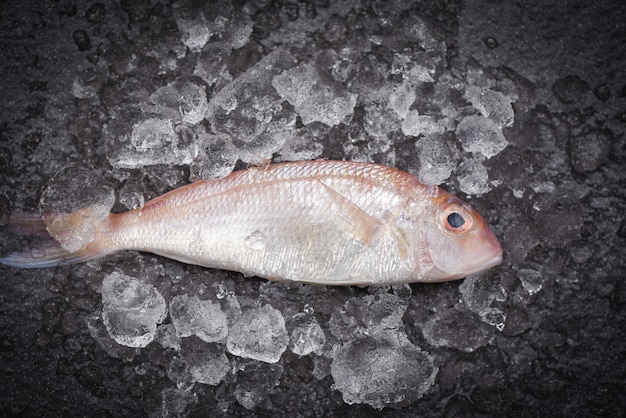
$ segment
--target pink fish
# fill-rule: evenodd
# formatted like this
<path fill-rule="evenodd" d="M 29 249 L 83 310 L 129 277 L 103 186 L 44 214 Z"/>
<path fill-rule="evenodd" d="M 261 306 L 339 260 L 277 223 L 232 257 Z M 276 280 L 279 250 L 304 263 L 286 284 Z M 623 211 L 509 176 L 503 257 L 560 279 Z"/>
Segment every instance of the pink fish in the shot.
<path fill-rule="evenodd" d="M 303 161 L 237 171 L 223 179 L 199 181 L 176 189 L 150 201 L 142 208 L 118 214 L 112 214 L 96 228 L 93 240 L 81 250 L 70 252 L 55 242 L 27 252 L 10 254 L 0 261 L 9 266 L 29 268 L 71 264 L 91 260 L 123 250 L 145 251 L 191 264 L 242 272 L 245 276 L 259 276 L 270 280 L 293 281 L 330 285 L 357 285 L 447 281 L 494 267 L 502 262 L 502 248 L 482 217 L 466 203 L 436 186 L 426 186 L 409 173 L 377 164 L 334 161 Z M 87 208 L 66 217 L 71 224 L 80 223 Z M 18 222 L 30 219 L 17 217 Z"/>

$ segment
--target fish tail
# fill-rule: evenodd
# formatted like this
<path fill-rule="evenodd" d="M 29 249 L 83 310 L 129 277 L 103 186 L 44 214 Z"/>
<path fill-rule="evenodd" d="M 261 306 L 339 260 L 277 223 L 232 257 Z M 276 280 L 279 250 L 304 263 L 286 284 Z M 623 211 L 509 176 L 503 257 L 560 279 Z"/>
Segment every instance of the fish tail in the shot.
<path fill-rule="evenodd" d="M 12 215 L 9 222 L 9 227 L 20 234 L 42 237 L 47 237 L 47 241 L 30 249 L 12 253 L 0 258 L 0 263 L 11 267 L 24 268 L 45 268 L 80 263 L 100 258 L 116 251 L 103 243 L 101 230 L 106 230 L 110 223 L 110 214 L 94 232 L 94 239 L 84 248 L 72 251 L 65 248 L 51 236 L 42 217 L 37 215 Z M 82 217 L 73 212 L 69 217 L 71 224 L 70 229 L 81 225 L 76 225 Z"/>

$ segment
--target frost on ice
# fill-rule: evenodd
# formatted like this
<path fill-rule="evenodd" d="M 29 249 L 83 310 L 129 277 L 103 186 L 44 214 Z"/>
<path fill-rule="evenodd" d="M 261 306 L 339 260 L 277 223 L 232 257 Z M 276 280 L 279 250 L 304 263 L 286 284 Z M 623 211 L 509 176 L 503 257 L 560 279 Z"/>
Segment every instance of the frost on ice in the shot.
<path fill-rule="evenodd" d="M 157 325 L 164 320 L 167 312 L 165 300 L 154 286 L 142 282 L 136 279 L 117 272 L 113 272 L 104 278 L 102 286 L 102 298 L 103 302 L 102 317 L 107 330 L 113 339 L 119 344 L 130 347 L 144 347 L 154 340 L 156 332 Z"/>

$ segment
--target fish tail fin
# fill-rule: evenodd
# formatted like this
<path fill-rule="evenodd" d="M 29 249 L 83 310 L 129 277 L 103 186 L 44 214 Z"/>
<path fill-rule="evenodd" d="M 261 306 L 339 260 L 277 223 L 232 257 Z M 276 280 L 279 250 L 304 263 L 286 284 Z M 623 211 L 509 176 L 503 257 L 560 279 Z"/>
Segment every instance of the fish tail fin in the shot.
<path fill-rule="evenodd" d="M 72 236 L 81 225 L 84 221 L 85 209 L 58 217 L 65 219 L 65 225 L 61 224 L 61 229 L 58 225 L 52 226 L 53 232 L 40 215 L 17 215 L 11 216 L 9 223 L 10 228 L 21 234 L 47 238 L 48 240 L 28 250 L 12 253 L 0 258 L 0 263 L 8 266 L 22 268 L 43 268 L 80 263 L 100 258 L 117 251 L 104 244 L 101 238 L 102 232 L 110 226 L 110 215 L 90 232 L 92 238 L 87 245 L 74 251 L 61 243 L 67 236 Z M 77 247 L 74 242 L 72 246 Z"/>
<path fill-rule="evenodd" d="M 45 268 L 79 263 L 97 259 L 110 253 L 107 251 L 103 251 L 101 247 L 91 244 L 81 250 L 72 252 L 65 249 L 55 241 L 50 241 L 27 251 L 11 253 L 0 259 L 0 263 L 11 267 L 24 268 Z"/>

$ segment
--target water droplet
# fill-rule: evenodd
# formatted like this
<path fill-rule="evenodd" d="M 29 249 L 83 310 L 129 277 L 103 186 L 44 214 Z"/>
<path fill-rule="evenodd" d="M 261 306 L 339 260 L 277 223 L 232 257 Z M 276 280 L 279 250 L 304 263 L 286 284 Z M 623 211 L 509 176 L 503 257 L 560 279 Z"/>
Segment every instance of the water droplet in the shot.
<path fill-rule="evenodd" d="M 264 234 L 259 230 L 255 230 L 254 232 L 245 238 L 245 245 L 251 249 L 259 251 L 264 249 L 266 245 L 266 238 Z"/>

